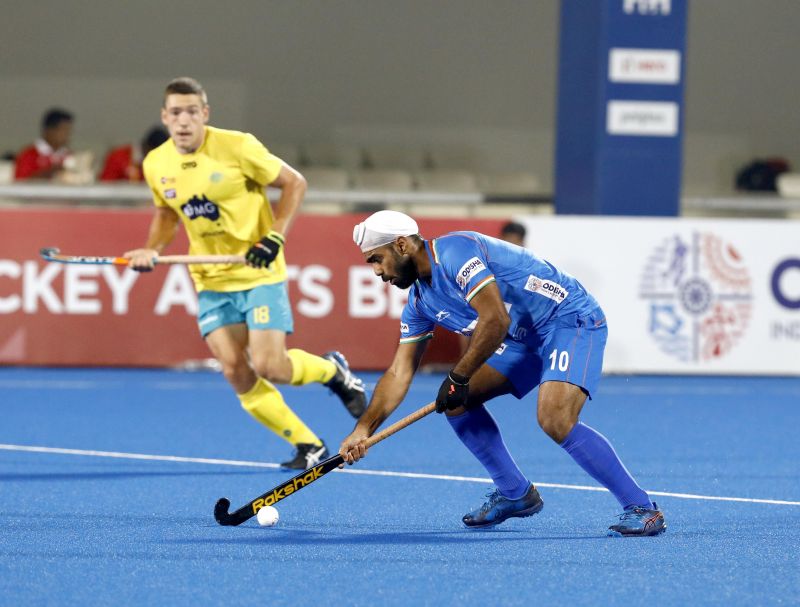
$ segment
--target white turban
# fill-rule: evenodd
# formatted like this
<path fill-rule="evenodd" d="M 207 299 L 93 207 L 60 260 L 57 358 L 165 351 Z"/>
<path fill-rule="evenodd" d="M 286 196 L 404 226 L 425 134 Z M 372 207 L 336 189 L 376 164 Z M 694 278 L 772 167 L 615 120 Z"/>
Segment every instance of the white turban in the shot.
<path fill-rule="evenodd" d="M 382 210 L 371 215 L 363 222 L 356 225 L 353 232 L 353 240 L 363 253 L 393 242 L 400 236 L 417 235 L 419 231 L 417 223 L 409 216 L 400 212 L 388 210 Z"/>

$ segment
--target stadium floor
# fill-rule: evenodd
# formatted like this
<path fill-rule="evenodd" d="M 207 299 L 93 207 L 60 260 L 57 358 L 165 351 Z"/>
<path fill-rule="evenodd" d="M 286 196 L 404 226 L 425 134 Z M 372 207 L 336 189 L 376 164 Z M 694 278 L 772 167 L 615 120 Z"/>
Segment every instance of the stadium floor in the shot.
<path fill-rule="evenodd" d="M 216 498 L 227 495 L 235 508 L 291 476 L 272 465 L 290 455 L 290 448 L 244 414 L 220 374 L 157 370 L 0 369 L 0 525 L 0 605 L 104 604 L 439 605 L 529 604 L 682 605 L 798 604 L 800 583 L 800 447 L 795 436 L 800 425 L 800 378 L 605 377 L 597 398 L 585 407 L 583 419 L 608 436 L 630 470 L 663 508 L 670 529 L 658 538 L 616 539 L 604 535 L 619 506 L 536 427 L 532 399 L 499 398 L 491 407 L 519 464 L 540 488 L 546 508 L 534 518 L 510 520 L 491 532 L 462 529 L 460 515 L 480 503 L 490 483 L 441 417 L 427 417 L 373 448 L 365 461 L 330 476 L 277 504 L 282 518 L 275 528 L 260 528 L 254 518 L 239 527 L 219 527 L 211 515 Z M 334 449 L 353 424 L 340 404 L 320 386 L 286 389 L 287 400 Z M 431 401 L 442 378 L 420 375 L 393 420 Z"/>

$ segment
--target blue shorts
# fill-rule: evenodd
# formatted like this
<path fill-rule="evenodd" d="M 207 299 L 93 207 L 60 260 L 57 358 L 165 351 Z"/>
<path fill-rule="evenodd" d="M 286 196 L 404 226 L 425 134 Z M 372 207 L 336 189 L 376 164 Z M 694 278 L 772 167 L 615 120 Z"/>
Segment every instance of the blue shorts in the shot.
<path fill-rule="evenodd" d="M 198 325 L 201 333 L 204 338 L 215 329 L 226 325 L 246 323 L 249 329 L 267 329 L 278 330 L 288 334 L 293 331 L 293 319 L 285 281 L 277 284 L 261 285 L 249 290 L 232 292 L 202 291 L 198 293 Z"/>
<path fill-rule="evenodd" d="M 571 383 L 584 389 L 590 397 L 595 392 L 601 376 L 604 352 L 608 331 L 603 311 L 599 309 L 588 315 L 574 314 L 555 319 L 549 333 L 542 336 L 543 340 L 539 347 L 507 339 L 486 363 L 509 379 L 513 387 L 513 394 L 518 398 L 522 398 L 541 383 L 548 381 L 559 381 Z"/>

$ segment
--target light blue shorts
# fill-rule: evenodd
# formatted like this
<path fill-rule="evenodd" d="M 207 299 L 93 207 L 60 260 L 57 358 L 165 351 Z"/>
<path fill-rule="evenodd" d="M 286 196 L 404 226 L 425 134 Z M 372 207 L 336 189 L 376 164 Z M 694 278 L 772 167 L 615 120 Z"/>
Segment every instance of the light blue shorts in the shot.
<path fill-rule="evenodd" d="M 595 392 L 601 377 L 604 352 L 608 331 L 603 311 L 597 308 L 593 313 L 581 316 L 574 314 L 555 319 L 550 332 L 543 336 L 542 344 L 537 347 L 507 339 L 486 363 L 509 379 L 513 387 L 513 394 L 518 398 L 522 398 L 541 383 L 548 381 L 561 381 L 577 385 L 586 391 L 589 397 Z"/>
<path fill-rule="evenodd" d="M 198 325 L 201 333 L 204 338 L 215 329 L 226 325 L 246 323 L 249 329 L 273 329 L 289 334 L 293 332 L 293 321 L 286 283 L 262 285 L 249 290 L 232 292 L 202 291 L 198 294 Z"/>

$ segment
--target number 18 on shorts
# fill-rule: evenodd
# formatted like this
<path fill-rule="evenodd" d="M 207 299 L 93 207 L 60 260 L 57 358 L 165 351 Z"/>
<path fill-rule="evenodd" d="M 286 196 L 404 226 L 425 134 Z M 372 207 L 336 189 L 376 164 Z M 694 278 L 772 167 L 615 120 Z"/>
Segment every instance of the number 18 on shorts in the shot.
<path fill-rule="evenodd" d="M 204 337 L 217 328 L 228 325 L 246 323 L 249 329 L 264 330 L 278 330 L 288 334 L 293 331 L 293 319 L 285 282 L 258 286 L 250 290 L 230 292 L 202 291 L 198 294 L 199 311 L 198 322 L 201 333 Z"/>

